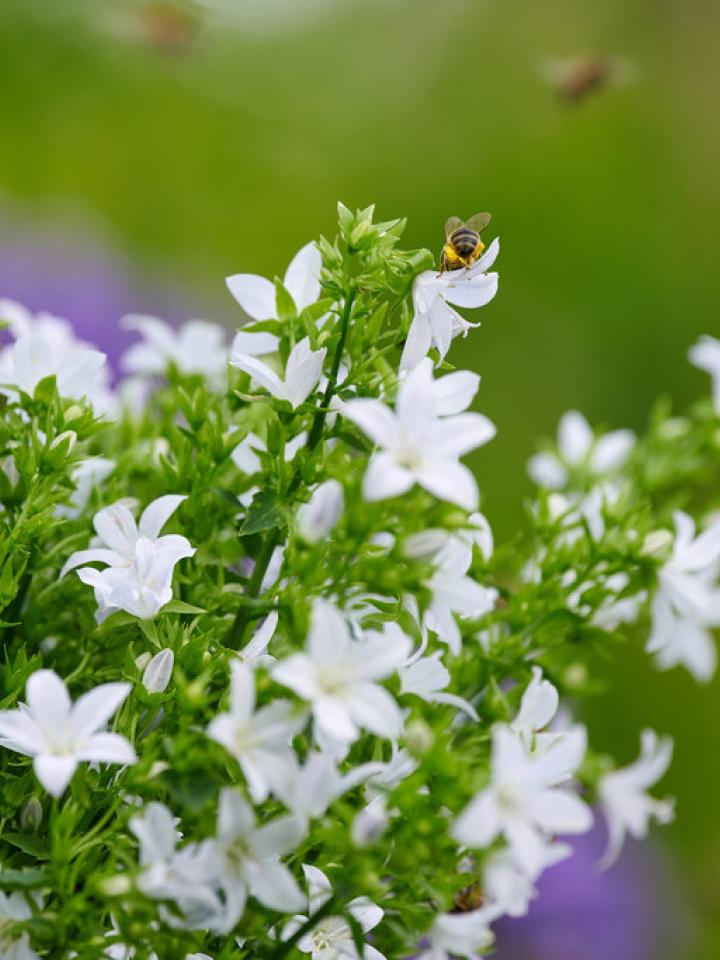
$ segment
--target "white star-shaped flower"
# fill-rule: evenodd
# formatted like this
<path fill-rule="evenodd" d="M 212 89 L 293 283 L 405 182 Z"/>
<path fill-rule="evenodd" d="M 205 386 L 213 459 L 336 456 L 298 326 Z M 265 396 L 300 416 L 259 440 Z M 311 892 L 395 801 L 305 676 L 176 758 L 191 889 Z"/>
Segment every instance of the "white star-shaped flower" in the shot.
<path fill-rule="evenodd" d="M 575 728 L 545 750 L 530 754 L 520 738 L 507 726 L 497 724 L 493 731 L 493 742 L 490 784 L 467 805 L 453 825 L 452 834 L 457 841 L 468 847 L 487 848 L 499 834 L 505 836 L 516 860 L 528 874 L 535 874 L 542 865 L 546 841 L 551 835 L 581 833 L 590 829 L 593 820 L 589 809 L 572 791 L 558 787 L 571 777 L 584 755 L 586 742 L 585 731 L 580 727 Z"/>
<path fill-rule="evenodd" d="M 254 803 L 262 803 L 272 791 L 277 793 L 292 775 L 293 755 L 290 745 L 293 737 L 305 725 L 306 715 L 287 700 L 275 700 L 259 710 L 255 711 L 255 680 L 252 668 L 239 660 L 231 663 L 231 695 L 229 712 L 221 714 L 212 721 L 207 729 L 208 736 L 223 745 L 238 761 L 245 776 Z"/>
<path fill-rule="evenodd" d="M 652 603 L 652 630 L 646 649 L 655 654 L 658 665 L 664 670 L 682 663 L 701 683 L 709 681 L 716 670 L 717 654 L 710 628 L 720 625 L 720 523 L 715 523 L 697 536 L 693 518 L 678 510 L 674 515 L 676 532 L 672 555 L 660 569 L 658 577 L 658 588 Z"/>
<path fill-rule="evenodd" d="M 322 266 L 322 258 L 315 243 L 311 242 L 302 247 L 292 260 L 284 277 L 283 285 L 293 299 L 298 313 L 318 300 L 320 293 L 320 274 Z M 253 320 L 260 321 L 277 318 L 275 285 L 264 277 L 252 274 L 238 274 L 227 278 L 226 283 L 232 295 L 244 310 Z"/>
<path fill-rule="evenodd" d="M 53 796 L 60 796 L 66 789 L 79 763 L 90 762 L 133 764 L 137 759 L 134 749 L 125 737 L 104 730 L 107 723 L 127 697 L 131 689 L 128 683 L 106 683 L 83 695 L 73 705 L 63 680 L 52 670 L 41 669 L 31 675 L 26 684 L 26 702 L 17 709 L 0 711 L 0 746 L 33 758 L 34 771 L 44 788 Z"/>
<path fill-rule="evenodd" d="M 434 394 L 431 364 L 421 363 L 400 383 L 395 412 L 379 400 L 363 398 L 350 401 L 342 405 L 341 412 L 358 426 L 380 448 L 372 455 L 364 478 L 363 491 L 366 500 L 375 501 L 397 496 L 408 491 L 417 483 L 435 496 L 470 510 L 477 508 L 478 496 L 477 484 L 470 470 L 458 461 L 460 457 L 491 440 L 495 433 L 495 426 L 485 417 L 474 412 L 443 416 Z"/>
<path fill-rule="evenodd" d="M 720 417 L 720 340 L 710 336 L 702 336 L 689 351 L 689 358 L 692 364 L 710 374 L 712 381 L 712 394 L 715 411 Z"/>
<path fill-rule="evenodd" d="M 670 800 L 657 800 L 647 795 L 647 790 L 659 781 L 667 770 L 672 757 L 673 743 L 670 737 L 659 738 L 653 730 L 643 730 L 641 737 L 641 751 L 639 759 L 625 768 L 612 771 L 603 776 L 598 786 L 598 795 L 607 822 L 609 835 L 608 846 L 602 862 L 604 867 L 610 866 L 617 858 L 622 848 L 626 832 L 637 839 L 642 839 L 647 835 L 649 823 L 653 819 L 662 824 L 670 823 L 674 814 L 674 803 Z"/>
<path fill-rule="evenodd" d="M 345 917 L 332 915 L 321 918 L 315 926 L 298 941 L 297 946 L 300 951 L 311 955 L 312 960 L 362 960 L 354 941 L 352 927 Z M 284 941 L 294 934 L 308 920 L 308 916 L 320 909 L 332 895 L 332 888 L 326 873 L 315 867 L 303 863 L 303 869 L 308 887 L 308 915 L 296 915 L 283 929 L 281 937 Z M 347 911 L 365 933 L 372 930 L 380 923 L 385 912 L 366 897 L 358 897 L 347 904 Z M 365 943 L 362 956 L 367 960 L 387 960 L 372 944 Z"/>
<path fill-rule="evenodd" d="M 173 365 L 183 374 L 200 374 L 213 381 L 221 380 L 225 374 L 227 359 L 227 349 L 224 329 L 216 324 L 201 320 L 190 320 L 176 328 L 158 318 L 132 314 L 124 317 L 121 321 L 123 328 L 139 332 L 143 339 L 129 348 L 121 358 L 121 365 L 128 373 L 149 376 L 166 375 L 169 366 Z"/>
<path fill-rule="evenodd" d="M 285 913 L 301 908 L 305 900 L 289 869 L 280 861 L 280 857 L 294 850 L 304 837 L 305 827 L 302 821 L 292 816 L 282 816 L 257 826 L 253 810 L 237 790 L 226 788 L 220 792 L 216 838 L 210 842 L 217 882 L 224 895 L 225 907 L 221 920 L 213 926 L 219 933 L 229 933 L 243 914 L 248 895 L 252 896 L 266 907 Z"/>
<path fill-rule="evenodd" d="M 326 352 L 325 347 L 313 352 L 310 346 L 310 339 L 306 337 L 295 345 L 289 355 L 282 380 L 272 368 L 252 355 L 233 350 L 230 360 L 230 364 L 247 373 L 273 397 L 288 402 L 294 410 L 306 400 L 316 387 L 321 376 Z"/>
<path fill-rule="evenodd" d="M 434 271 L 426 271 L 418 275 L 413 284 L 413 298 L 414 314 L 401 360 L 401 369 L 412 369 L 425 358 L 431 347 L 435 346 L 441 360 L 445 358 L 453 338 L 461 334 L 465 336 L 471 327 L 478 326 L 464 319 L 451 305 L 469 308 L 483 307 L 494 298 L 498 287 L 498 273 L 487 273 L 499 254 L 499 241 L 495 239 L 480 259 L 469 269 L 449 271 L 439 275 Z"/>
<path fill-rule="evenodd" d="M 178 850 L 179 835 L 176 820 L 169 809 L 162 803 L 154 802 L 147 805 L 141 814 L 130 819 L 130 829 L 140 843 L 140 860 L 141 871 L 137 881 L 138 890 L 151 899 L 175 901 L 183 917 L 163 908 L 162 916 L 171 926 L 192 929 L 205 928 L 214 923 L 223 915 L 224 908 L 215 890 L 217 883 L 216 859 L 210 843 L 190 844 Z"/>
<path fill-rule="evenodd" d="M 357 739 L 361 728 L 366 728 L 378 736 L 396 739 L 402 728 L 402 715 L 394 697 L 377 682 L 392 675 L 408 656 L 411 643 L 396 624 L 386 624 L 383 632 L 370 631 L 359 641 L 352 638 L 348 624 L 340 612 L 325 600 L 317 599 L 314 603 L 306 653 L 296 653 L 281 661 L 273 668 L 272 675 L 277 682 L 288 687 L 311 704 L 316 726 L 332 739 L 348 744 Z"/>
<path fill-rule="evenodd" d="M 532 457 L 528 465 L 528 471 L 532 480 L 540 486 L 554 491 L 568 487 L 573 471 L 583 469 L 592 477 L 599 479 L 618 470 L 625 464 L 636 440 L 635 434 L 628 430 L 613 431 L 596 438 L 585 417 L 577 411 L 572 410 L 564 413 L 559 422 L 557 438 L 558 453 L 539 453 Z"/>

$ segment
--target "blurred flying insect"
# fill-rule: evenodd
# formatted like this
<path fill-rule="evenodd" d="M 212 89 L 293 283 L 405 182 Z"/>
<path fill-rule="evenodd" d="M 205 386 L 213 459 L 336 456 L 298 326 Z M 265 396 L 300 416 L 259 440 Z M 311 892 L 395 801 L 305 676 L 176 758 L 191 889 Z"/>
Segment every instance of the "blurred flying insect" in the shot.
<path fill-rule="evenodd" d="M 484 896 L 482 886 L 479 880 L 456 893 L 453 902 L 452 913 L 462 913 L 471 912 L 481 908 L 484 903 Z"/>
<path fill-rule="evenodd" d="M 491 219 L 491 213 L 483 212 L 474 215 L 466 223 L 457 217 L 452 217 L 447 220 L 445 227 L 445 242 L 440 257 L 440 275 L 445 271 L 452 271 L 464 268 L 469 269 L 472 265 L 481 255 L 485 247 L 480 237 L 480 233 L 487 227 Z"/>
<path fill-rule="evenodd" d="M 626 63 L 620 59 L 596 54 L 581 54 L 569 58 L 547 60 L 543 66 L 543 73 L 546 80 L 563 102 L 576 105 L 610 87 L 623 84 L 631 77 L 631 71 Z"/>

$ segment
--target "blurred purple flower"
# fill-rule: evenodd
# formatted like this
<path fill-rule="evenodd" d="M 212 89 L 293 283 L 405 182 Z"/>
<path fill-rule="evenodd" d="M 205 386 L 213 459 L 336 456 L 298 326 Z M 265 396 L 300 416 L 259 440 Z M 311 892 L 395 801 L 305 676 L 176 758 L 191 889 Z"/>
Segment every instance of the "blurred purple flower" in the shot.
<path fill-rule="evenodd" d="M 585 836 L 572 839 L 574 855 L 545 872 L 538 883 L 538 897 L 532 902 L 528 916 L 519 919 L 505 918 L 493 926 L 497 936 L 497 950 L 492 956 L 498 960 L 654 960 L 662 960 L 685 955 L 689 933 L 687 913 L 670 866 L 659 850 L 647 842 L 628 841 L 622 855 L 612 868 L 601 874 L 597 866 L 606 845 L 606 830 L 601 825 Z"/>
<path fill-rule="evenodd" d="M 136 334 L 120 328 L 119 321 L 124 314 L 136 312 L 156 315 L 175 322 L 193 315 L 202 315 L 197 303 L 190 302 L 181 289 L 155 284 L 146 286 L 135 277 L 128 262 L 91 236 L 77 231 L 42 230 L 20 226 L 15 222 L 0 235 L 0 298 L 15 300 L 33 312 L 44 311 L 69 321 L 79 338 L 86 340 L 105 352 L 112 367 L 117 371 L 117 361 L 126 348 L 137 339 Z"/>

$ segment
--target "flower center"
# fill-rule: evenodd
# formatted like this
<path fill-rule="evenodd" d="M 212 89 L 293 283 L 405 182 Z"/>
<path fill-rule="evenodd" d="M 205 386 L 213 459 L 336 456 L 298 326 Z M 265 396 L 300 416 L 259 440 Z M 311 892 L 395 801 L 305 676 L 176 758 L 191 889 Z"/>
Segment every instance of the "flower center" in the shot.
<path fill-rule="evenodd" d="M 422 466 L 422 458 L 416 447 L 410 441 L 406 441 L 398 447 L 395 453 L 395 459 L 398 465 L 408 470 L 415 472 L 420 470 Z"/>
<path fill-rule="evenodd" d="M 351 935 L 348 925 L 342 923 L 333 929 L 324 927 L 319 927 L 313 932 L 312 939 L 314 948 L 318 951 L 331 949 L 334 943 L 349 940 Z"/>

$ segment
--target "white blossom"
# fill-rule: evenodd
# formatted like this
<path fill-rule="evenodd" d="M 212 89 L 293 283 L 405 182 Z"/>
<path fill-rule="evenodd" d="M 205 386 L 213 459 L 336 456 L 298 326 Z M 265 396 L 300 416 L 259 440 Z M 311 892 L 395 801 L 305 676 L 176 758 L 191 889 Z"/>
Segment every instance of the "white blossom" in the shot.
<path fill-rule="evenodd" d="M 113 471 L 116 465 L 114 461 L 104 457 L 99 456 L 80 461 L 73 467 L 71 476 L 76 488 L 71 495 L 67 505 L 61 504 L 55 509 L 58 516 L 74 519 L 80 516 L 88 502 L 94 488 L 100 485 Z"/>
<path fill-rule="evenodd" d="M 266 907 L 285 913 L 302 908 L 304 898 L 289 869 L 280 862 L 280 857 L 295 849 L 304 836 L 304 824 L 293 816 L 278 817 L 257 827 L 253 810 L 236 789 L 226 788 L 220 792 L 216 838 L 209 843 L 216 877 L 224 898 L 224 910 L 214 927 L 218 932 L 227 933 L 233 928 L 242 915 L 249 894 Z"/>
<path fill-rule="evenodd" d="M 628 430 L 613 431 L 596 438 L 585 417 L 577 411 L 572 410 L 564 413 L 559 422 L 557 438 L 558 454 L 540 453 L 531 458 L 528 465 L 528 471 L 533 481 L 540 486 L 553 490 L 564 489 L 570 482 L 572 472 L 581 468 L 590 476 L 599 479 L 620 469 L 625 463 L 635 443 L 635 434 Z"/>
<path fill-rule="evenodd" d="M 365 728 L 382 737 L 397 738 L 402 728 L 402 715 L 394 698 L 376 682 L 390 676 L 408 657 L 410 642 L 396 624 L 385 624 L 384 632 L 368 631 L 362 640 L 353 640 L 347 622 L 340 612 L 324 600 L 318 599 L 314 603 L 306 653 L 296 653 L 279 662 L 271 672 L 275 680 L 288 687 L 311 704 L 316 726 L 333 739 L 348 744 L 358 738 L 360 728 Z"/>
<path fill-rule="evenodd" d="M 541 864 L 536 872 L 529 874 L 517 860 L 510 849 L 506 847 L 492 852 L 484 863 L 483 878 L 483 890 L 486 904 L 501 913 L 515 917 L 524 916 L 528 911 L 530 902 L 536 895 L 535 883 L 542 872 L 549 867 L 569 857 L 572 853 L 572 848 L 566 844 L 551 842 L 545 844 Z"/>
<path fill-rule="evenodd" d="M 142 869 L 137 881 L 137 888 L 149 898 L 175 901 L 183 916 L 182 920 L 168 910 L 162 910 L 162 916 L 170 925 L 194 929 L 206 927 L 223 915 L 223 906 L 215 891 L 216 881 L 216 859 L 208 843 L 190 844 L 178 850 L 177 845 L 180 838 L 174 817 L 165 805 L 154 802 L 147 805 L 141 815 L 131 818 L 129 827 L 140 843 L 140 865 Z"/>
<path fill-rule="evenodd" d="M 462 618 L 479 618 L 490 612 L 494 608 L 498 595 L 496 588 L 484 587 L 466 574 L 472 563 L 472 545 L 458 536 L 451 536 L 435 559 L 435 571 L 426 584 L 431 594 L 431 601 L 425 616 L 425 622 L 428 628 L 436 632 L 441 640 L 447 644 L 453 654 L 457 656 L 461 649 L 462 637 L 455 616 Z"/>
<path fill-rule="evenodd" d="M 648 651 L 656 654 L 656 662 L 663 670 L 682 663 L 699 681 L 706 682 L 713 677 L 718 655 L 709 629 L 720 625 L 720 586 L 717 581 L 720 571 L 720 522 L 714 523 L 697 536 L 694 520 L 685 513 L 678 511 L 674 514 L 676 535 L 672 554 L 659 571 L 658 588 L 652 603 L 652 630 L 647 646 Z"/>
<path fill-rule="evenodd" d="M 171 679 L 174 662 L 174 651 L 170 648 L 165 648 L 153 656 L 145 667 L 142 678 L 143 685 L 148 693 L 162 693 L 167 687 Z"/>
<path fill-rule="evenodd" d="M 137 542 L 142 538 L 151 541 L 159 549 L 174 557 L 191 556 L 193 552 L 187 539 L 178 535 L 159 536 L 162 529 L 186 497 L 175 495 L 164 495 L 152 501 L 143 512 L 137 524 L 126 503 L 119 501 L 98 511 L 94 516 L 93 523 L 99 542 L 99 546 L 75 552 L 68 559 L 61 570 L 60 578 L 64 577 L 68 572 L 87 563 L 98 562 L 114 567 L 129 566 L 135 558 Z"/>
<path fill-rule="evenodd" d="M 590 615 L 590 622 L 598 628 L 610 631 L 616 630 L 620 624 L 626 623 L 631 624 L 637 621 L 640 611 L 647 599 L 647 592 L 643 590 L 624 597 L 619 596 L 631 582 L 628 573 L 621 571 L 607 576 L 602 575 L 594 580 L 587 581 L 576 588 L 567 598 L 568 607 L 584 617 Z M 585 592 L 599 586 L 608 593 L 594 610 L 584 598 Z"/>
<path fill-rule="evenodd" d="M 310 242 L 300 249 L 289 265 L 283 281 L 284 287 L 293 299 L 298 313 L 318 300 L 320 293 L 320 274 L 322 266 L 322 259 L 315 242 Z M 277 313 L 275 284 L 263 277 L 252 274 L 238 274 L 227 278 L 226 282 L 230 292 L 244 310 L 253 320 L 260 321 L 278 318 Z"/>
<path fill-rule="evenodd" d="M 325 539 L 337 524 L 342 514 L 344 506 L 344 495 L 342 486 L 337 480 L 331 479 L 319 485 L 312 494 L 310 500 L 300 506 L 296 515 L 298 532 L 302 539 L 311 544 L 317 543 Z"/>
<path fill-rule="evenodd" d="M 260 665 L 268 667 L 275 662 L 275 658 L 266 652 L 276 629 L 278 621 L 278 613 L 274 609 L 259 625 L 246 645 L 237 653 L 240 659 L 253 668 Z"/>
<path fill-rule="evenodd" d="M 453 339 L 461 333 L 464 337 L 472 327 L 479 326 L 464 319 L 451 305 L 473 308 L 484 306 L 494 298 L 498 285 L 498 273 L 487 273 L 499 253 L 499 242 L 497 238 L 471 268 L 463 270 L 449 271 L 439 275 L 434 271 L 426 271 L 418 275 L 413 284 L 413 298 L 414 314 L 401 360 L 401 369 L 411 369 L 424 359 L 431 347 L 436 347 L 441 361 L 445 356 Z"/>
<path fill-rule="evenodd" d="M 52 345 L 40 334 L 28 334 L 19 338 L 8 350 L 7 359 L 3 364 L 2 383 L 9 390 L 15 389 L 32 395 L 40 381 L 51 376 L 55 376 L 58 392 L 64 397 L 79 399 L 86 397 L 92 403 L 95 392 L 101 388 L 104 377 L 103 372 L 106 358 L 103 353 L 78 346 L 59 354 L 53 352 Z"/>
<path fill-rule="evenodd" d="M 521 739 L 529 750 L 537 743 L 537 734 L 548 726 L 556 715 L 559 704 L 559 695 L 557 690 L 551 682 L 543 678 L 542 670 L 536 665 L 532 670 L 532 679 L 524 691 L 519 710 L 510 727 Z"/>
<path fill-rule="evenodd" d="M 0 710 L 0 745 L 32 758 L 35 774 L 45 789 L 53 796 L 60 796 L 66 789 L 79 763 L 90 762 L 133 764 L 137 759 L 134 749 L 125 737 L 104 730 L 107 723 L 127 697 L 131 689 L 128 683 L 106 683 L 83 695 L 74 704 L 70 699 L 65 683 L 53 670 L 41 669 L 30 675 L 26 687 L 26 703 L 13 710 Z"/>
<path fill-rule="evenodd" d="M 290 765 L 289 774 L 279 786 L 277 792 L 278 796 L 289 810 L 295 815 L 305 820 L 322 816 L 333 801 L 343 794 L 356 786 L 378 770 L 382 765 L 377 763 L 362 764 L 353 768 L 346 774 L 340 775 L 334 757 L 326 752 L 311 751 L 302 766 L 293 754 Z"/>
<path fill-rule="evenodd" d="M 16 343 L 0 349 L 0 385 L 10 385 L 31 394 L 42 379 L 54 374 L 61 396 L 78 399 L 85 397 L 91 402 L 96 413 L 116 414 L 117 402 L 110 385 L 110 371 L 106 364 L 106 357 L 91 344 L 77 338 L 69 322 L 44 311 L 34 314 L 14 301 L 0 299 L 0 318 L 7 321 Z"/>
<path fill-rule="evenodd" d="M 32 948 L 29 937 L 27 932 L 12 931 L 12 926 L 31 919 L 32 912 L 30 907 L 22 893 L 18 891 L 7 894 L 0 890 L 0 956 L 5 960 L 40 960 L 39 956 Z"/>
<path fill-rule="evenodd" d="M 416 960 L 450 960 L 457 957 L 479 960 L 479 952 L 485 953 L 495 940 L 489 924 L 499 916 L 496 910 L 484 908 L 478 910 L 462 913 L 446 913 L 437 915 L 426 935 L 428 946 L 417 955 Z"/>
<path fill-rule="evenodd" d="M 670 800 L 657 800 L 647 795 L 647 790 L 659 781 L 667 770 L 672 757 L 673 743 L 670 737 L 659 738 L 654 731 L 647 729 L 642 732 L 640 757 L 627 767 L 611 771 L 603 776 L 598 786 L 598 794 L 608 827 L 608 846 L 602 861 L 604 867 L 610 866 L 617 858 L 622 848 L 626 832 L 637 839 L 645 839 L 651 818 L 662 824 L 670 823 L 674 814 L 674 803 Z"/>
<path fill-rule="evenodd" d="M 709 373 L 712 379 L 712 392 L 714 408 L 717 415 L 720 416 L 720 340 L 710 336 L 703 336 L 690 348 L 689 355 L 690 362 L 700 369 Z"/>
<path fill-rule="evenodd" d="M 384 960 L 385 956 L 370 944 L 364 944 L 362 958 L 355 945 L 351 926 L 343 916 L 330 915 L 319 920 L 315 926 L 298 941 L 297 946 L 300 951 L 311 955 L 312 960 Z M 332 896 L 332 888 L 328 877 L 318 868 L 303 863 L 303 868 L 308 888 L 307 915 L 296 915 L 283 927 L 281 939 L 286 940 L 308 921 L 308 917 L 318 911 Z M 348 903 L 345 909 L 366 933 L 380 924 L 385 912 L 366 897 L 358 897 Z"/>
<path fill-rule="evenodd" d="M 185 536 L 172 534 L 160 536 L 161 529 L 184 500 L 185 496 L 167 495 L 156 499 L 146 508 L 137 524 L 127 506 L 121 501 L 101 510 L 95 515 L 93 523 L 101 545 L 73 553 L 63 566 L 60 576 L 87 563 L 99 562 L 107 565 L 107 569 L 99 571 L 91 567 L 80 568 L 77 575 L 85 583 L 94 587 L 98 607 L 96 617 L 100 623 L 116 610 L 124 610 L 142 619 L 153 618 L 172 597 L 172 578 L 175 565 L 182 559 L 193 556 L 195 551 Z"/>
<path fill-rule="evenodd" d="M 146 376 L 165 375 L 172 364 L 183 374 L 199 374 L 213 381 L 220 381 L 225 374 L 227 359 L 227 349 L 224 330 L 221 326 L 202 320 L 189 320 L 177 328 L 155 317 L 131 314 L 124 317 L 121 322 L 125 329 L 137 331 L 144 339 L 128 348 L 121 360 L 122 367 L 129 373 Z"/>
<path fill-rule="evenodd" d="M 233 351 L 230 360 L 231 364 L 247 373 L 274 397 L 287 402 L 295 409 L 307 399 L 316 386 L 320 378 L 326 353 L 326 347 L 315 351 L 311 350 L 309 337 L 305 337 L 294 346 L 289 355 L 282 380 L 272 368 L 252 355 Z"/>
<path fill-rule="evenodd" d="M 467 714 L 470 718 L 477 721 L 479 718 L 476 710 L 467 700 L 457 695 L 445 692 L 445 688 L 449 685 L 451 678 L 450 674 L 442 661 L 442 655 L 439 651 L 427 656 L 414 659 L 400 668 L 399 672 L 401 684 L 400 690 L 401 694 L 415 694 L 427 702 L 439 703 L 453 706 Z"/>
<path fill-rule="evenodd" d="M 238 761 L 246 779 L 251 796 L 255 804 L 264 801 L 270 792 L 277 792 L 290 776 L 293 758 L 290 744 L 293 737 L 304 725 L 307 717 L 289 701 L 277 699 L 255 712 L 255 680 L 252 668 L 239 660 L 231 663 L 230 710 L 213 719 L 207 729 L 208 736 L 223 745 Z"/>
<path fill-rule="evenodd" d="M 458 461 L 461 456 L 488 442 L 495 435 L 495 428 L 487 418 L 477 413 L 462 413 L 454 415 L 440 416 L 433 392 L 433 379 L 431 365 L 421 363 L 400 383 L 395 411 L 391 410 L 379 400 L 364 398 L 349 401 L 342 406 L 343 415 L 352 420 L 380 449 L 372 455 L 364 478 L 363 491 L 366 500 L 375 501 L 397 496 L 408 491 L 417 483 L 435 496 L 470 510 L 477 508 L 478 496 L 477 484 L 471 471 Z"/>
<path fill-rule="evenodd" d="M 107 567 L 103 572 L 89 566 L 77 570 L 78 578 L 84 583 L 93 587 L 97 604 L 96 619 L 100 624 L 115 612 L 122 610 L 142 620 L 153 619 L 172 598 L 172 578 L 175 564 L 184 557 L 193 555 L 195 551 L 190 546 L 177 549 L 160 547 L 157 543 L 141 536 L 136 543 L 134 556 L 129 565 Z M 184 541 L 185 537 L 178 537 L 178 541 Z"/>
<path fill-rule="evenodd" d="M 571 777 L 584 756 L 586 739 L 584 728 L 575 728 L 546 749 L 535 753 L 529 753 L 522 740 L 507 726 L 497 724 L 494 729 L 490 784 L 467 805 L 453 825 L 452 834 L 457 841 L 469 847 L 482 848 L 488 847 L 499 834 L 505 837 L 518 863 L 532 876 L 542 865 L 546 840 L 550 835 L 582 833 L 590 829 L 593 820 L 589 809 L 572 791 L 558 787 Z"/>

